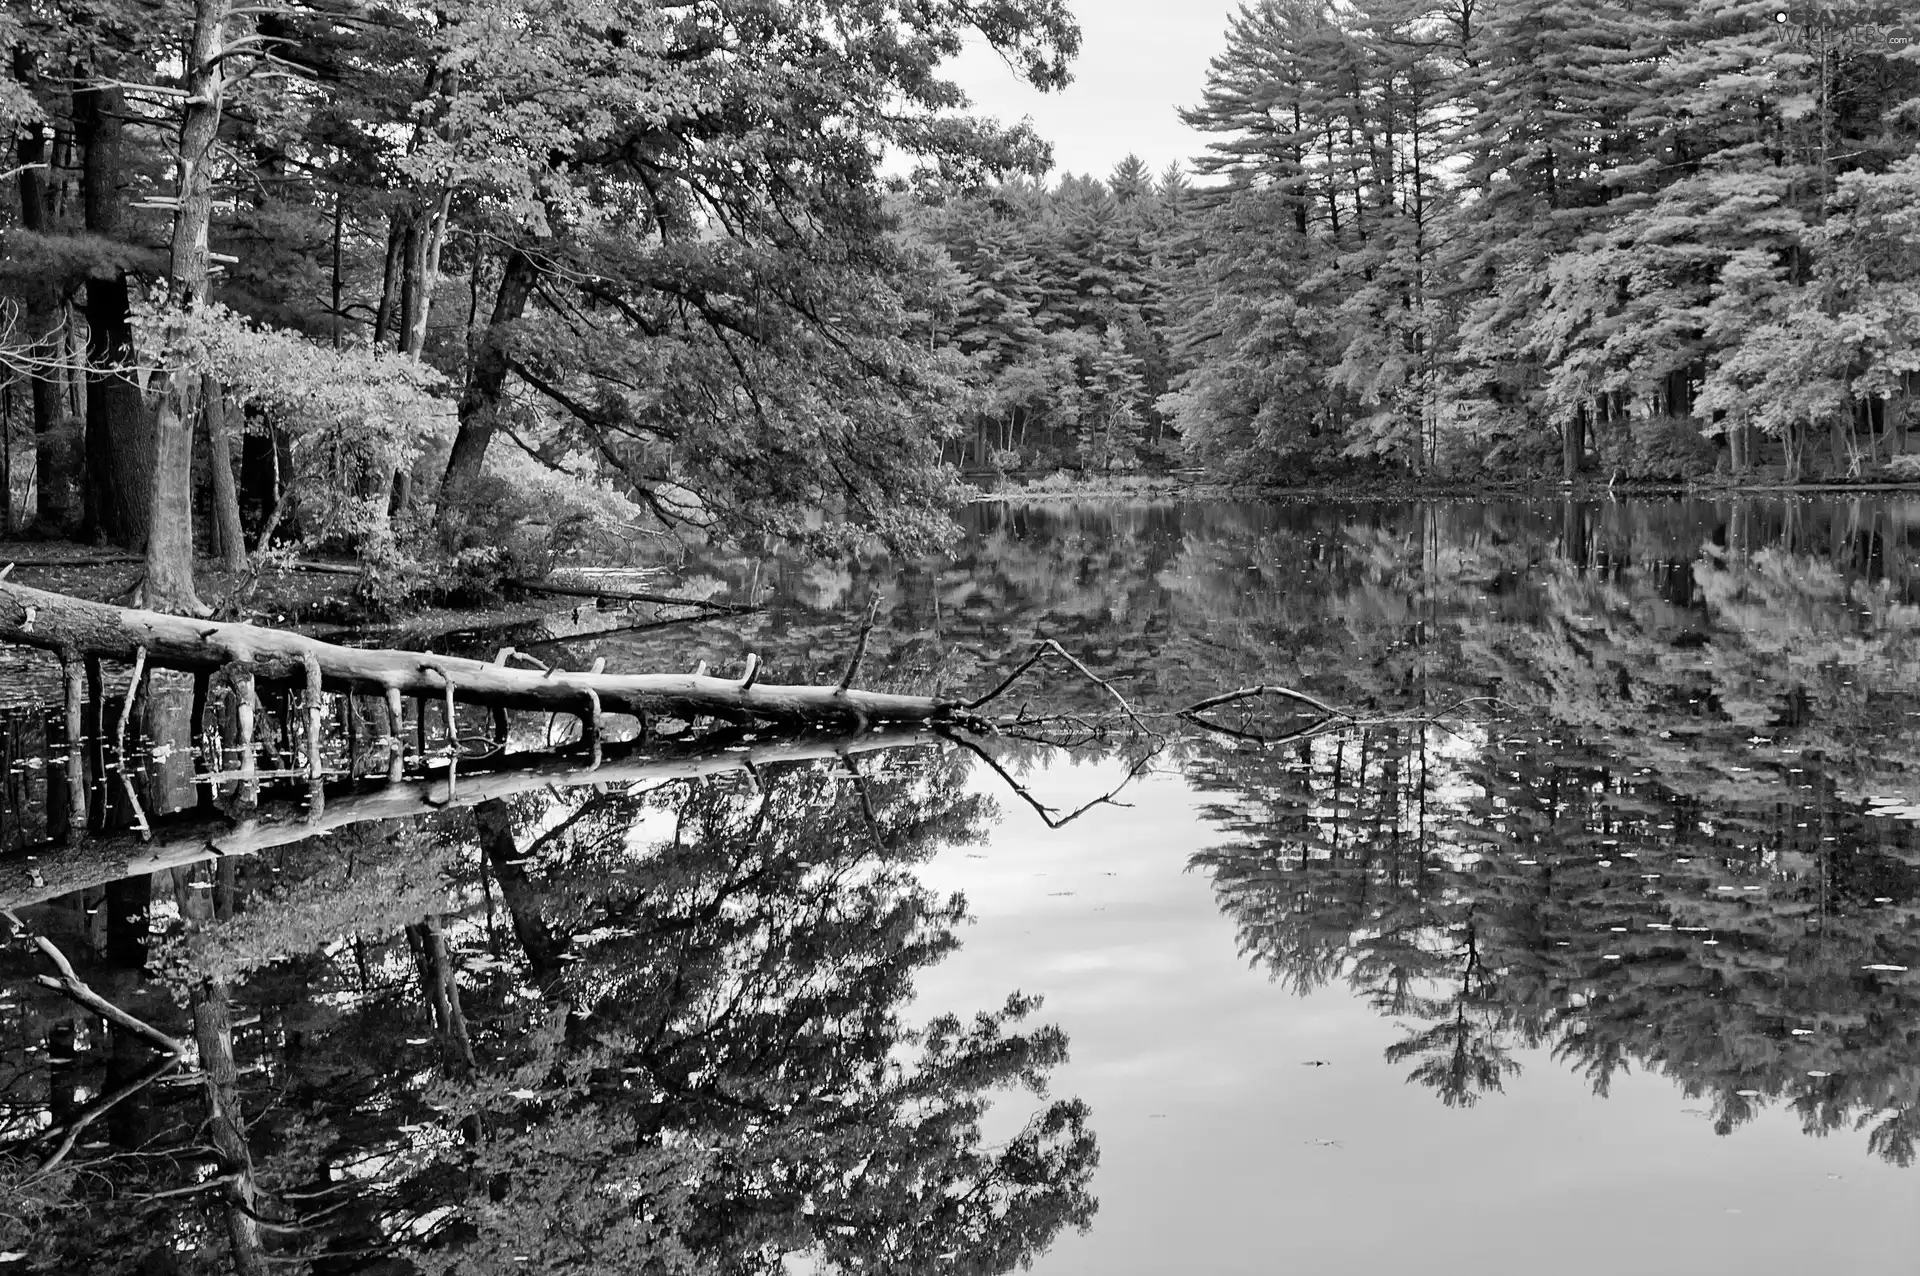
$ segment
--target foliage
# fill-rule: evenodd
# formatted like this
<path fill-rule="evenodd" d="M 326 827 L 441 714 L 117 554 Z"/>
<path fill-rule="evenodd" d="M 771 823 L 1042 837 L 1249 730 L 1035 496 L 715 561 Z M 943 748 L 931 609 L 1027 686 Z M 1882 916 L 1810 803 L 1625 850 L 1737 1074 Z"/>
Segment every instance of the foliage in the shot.
<path fill-rule="evenodd" d="M 1165 181 L 1150 177 L 1140 159 L 1129 157 L 1104 181 L 1067 174 L 1051 186 L 1016 180 L 977 194 L 947 186 L 922 187 L 904 211 L 904 240 L 928 259 L 930 290 L 914 316 L 929 342 L 959 356 L 957 373 L 971 392 L 964 415 L 950 441 L 962 459 L 981 466 L 1012 460 L 1032 470 L 1067 464 L 1086 470 L 1132 469 L 1165 447 L 1168 421 L 1155 405 L 1173 366 L 1164 321 L 1168 249 L 1185 199 L 1177 170 Z"/>
<path fill-rule="evenodd" d="M 1751 429 L 1770 442 L 1764 457 L 1735 449 L 1735 466 L 1778 460 L 1792 477 L 1814 462 L 1810 440 L 1831 439 L 1832 467 L 1852 477 L 1884 446 L 1903 446 L 1915 293 L 1909 218 L 1920 60 L 1850 33 L 1856 5 L 1793 11 L 1787 24 L 1755 6 L 1582 4 L 1543 0 L 1440 6 L 1384 0 L 1334 7 L 1303 0 L 1261 0 L 1234 18 L 1191 123 L 1216 135 L 1199 167 L 1221 183 L 1202 192 L 1207 230 L 1172 279 L 1178 371 L 1166 407 L 1179 416 L 1188 447 L 1213 468 L 1248 477 L 1293 477 L 1328 458 L 1390 458 L 1412 470 L 1487 476 L 1589 468 L 1652 478 L 1692 477 L 1711 467 L 1700 440 Z"/>
<path fill-rule="evenodd" d="M 9 252 L 0 285 L 44 323 L 83 314 L 94 344 L 64 374 L 118 387 L 125 301 L 187 267 L 152 254 L 187 190 L 211 187 L 212 311 L 193 334 L 155 328 L 157 294 L 144 312 L 145 377 L 174 392 L 173 367 L 216 375 L 294 466 L 245 468 L 243 502 L 270 509 L 285 494 L 300 535 L 396 563 L 415 552 L 390 517 L 432 513 L 445 475 L 454 519 L 504 443 L 634 504 L 651 531 L 730 537 L 770 534 L 843 550 L 873 538 L 897 546 L 932 545 L 952 534 L 946 511 L 961 489 L 939 454 L 961 407 L 955 360 L 912 330 L 925 264 L 895 238 L 886 165 L 903 161 L 915 182 L 960 190 L 1046 165 L 1046 146 L 1026 127 L 977 118 L 941 68 L 971 39 L 984 41 L 1040 89 L 1062 86 L 1079 34 L 1062 0 L 956 7 L 840 0 L 818 5 L 556 5 L 538 11 L 482 0 L 405 13 L 353 2 L 336 11 L 265 11 L 220 1 L 193 11 L 111 1 L 51 4 L 7 16 L 12 62 L 0 90 L 0 114 L 22 123 L 21 199 L 2 214 Z M 110 423 L 137 456 L 155 407 L 92 397 L 93 463 L 75 474 L 101 532 L 138 530 L 143 478 L 104 453 Z M 224 95 L 206 164 L 175 162 L 193 75 Z M 203 66 L 179 62 L 193 31 L 229 50 Z M 48 168 L 28 162 L 45 121 L 61 141 Z M 526 488 L 527 467 L 511 462 L 494 473 Z M 577 511 L 534 509 L 557 525 Z"/>

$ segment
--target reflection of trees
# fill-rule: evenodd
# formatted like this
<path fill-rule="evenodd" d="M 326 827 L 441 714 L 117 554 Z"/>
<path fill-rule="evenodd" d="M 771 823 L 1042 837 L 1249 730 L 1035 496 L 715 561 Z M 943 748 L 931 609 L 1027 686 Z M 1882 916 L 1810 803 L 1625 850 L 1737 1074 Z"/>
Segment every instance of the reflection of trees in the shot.
<path fill-rule="evenodd" d="M 1863 966 L 1919 966 L 1913 825 L 1870 815 L 1912 803 L 1920 763 L 1910 714 L 1920 713 L 1920 619 L 1906 547 L 1912 502 L 1738 503 L 1255 511 L 1231 529 L 1219 518 L 1197 520 L 1165 581 L 1185 592 L 1168 606 L 1171 626 L 1239 644 L 1239 658 L 1342 703 L 1432 709 L 1463 695 L 1499 695 L 1504 707 L 1464 737 L 1392 727 L 1283 753 L 1203 747 L 1190 768 L 1231 841 L 1199 857 L 1251 956 L 1299 991 L 1344 981 L 1411 1028 L 1393 1055 L 1453 1103 L 1498 1087 L 1516 1046 L 1546 1045 L 1603 1093 L 1618 1069 L 1635 1064 L 1667 1071 L 1731 1130 L 1769 1102 L 1791 1105 L 1811 1132 L 1864 1122 L 1876 1152 L 1907 1162 L 1920 1075 L 1909 1062 L 1910 974 Z"/>
<path fill-rule="evenodd" d="M 1078 1100 L 1047 1102 L 1011 1139 L 989 1146 L 979 1127 L 991 1095 L 1015 1086 L 1040 1092 L 1067 1045 L 1059 1030 L 1029 1023 L 1037 1001 L 1020 995 L 970 1018 L 906 1019 L 915 974 L 951 953 L 965 904 L 920 886 L 914 866 L 941 844 L 977 838 L 989 810 L 961 789 L 962 765 L 930 751 L 907 763 L 762 768 L 754 783 L 715 779 L 494 803 L 423 826 L 372 827 L 279 850 L 233 875 L 222 914 L 163 944 L 155 968 L 189 982 L 216 973 L 254 1024 L 234 1030 L 264 1226 L 274 1259 L 306 1258 L 314 1271 L 779 1272 L 785 1254 L 808 1253 L 845 1270 L 1008 1271 L 1092 1217 L 1093 1136 Z M 68 1196 L 66 1212 L 31 1222 L 28 1239 L 54 1270 L 131 1270 L 153 1247 L 95 1226 L 117 1190 L 165 1247 L 218 1266 L 223 1242 L 207 1194 L 153 1197 L 210 1172 L 184 1108 L 163 1096 L 139 1180 L 112 1164 L 88 1163 L 105 1192 Z"/>
<path fill-rule="evenodd" d="M 1911 1110 L 1920 1099 L 1920 1067 L 1914 1062 L 1920 967 L 1920 842 L 1909 825 L 1891 827 L 1823 790 L 1804 802 L 1706 808 L 1642 769 L 1568 741 L 1556 726 L 1461 742 L 1422 728 L 1379 728 L 1291 756 L 1224 754 L 1203 764 L 1203 782 L 1222 796 L 1212 813 L 1232 840 L 1194 859 L 1208 873 L 1248 955 L 1300 992 L 1341 981 L 1409 1029 L 1387 1055 L 1451 1104 L 1470 1103 L 1517 1071 L 1513 1049 L 1544 1045 L 1603 1094 L 1620 1068 L 1659 1069 L 1712 1108 L 1717 1128 L 1728 1132 L 1771 1102 L 1792 1107 L 1810 1133 L 1866 1127 L 1875 1152 L 1904 1164 L 1913 1158 Z"/>

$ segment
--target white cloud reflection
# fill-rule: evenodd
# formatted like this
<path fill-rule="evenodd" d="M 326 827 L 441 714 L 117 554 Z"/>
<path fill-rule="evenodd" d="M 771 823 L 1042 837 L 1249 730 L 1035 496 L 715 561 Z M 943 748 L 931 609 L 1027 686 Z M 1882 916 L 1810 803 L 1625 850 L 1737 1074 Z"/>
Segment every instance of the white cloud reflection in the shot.
<path fill-rule="evenodd" d="M 1167 775 L 1130 790 L 1131 809 L 1100 808 L 1056 833 L 1002 793 L 1005 816 L 986 844 L 943 853 L 925 871 L 929 886 L 966 892 L 974 916 L 959 953 L 920 979 L 921 1006 L 929 1013 L 997 1006 L 1013 987 L 1045 996 L 1044 1017 L 1070 1032 L 1073 1058 L 1057 1075 L 1055 1093 L 1087 1099 L 1103 1152 L 1095 1186 L 1103 1207 L 1088 1237 L 1065 1236 L 1035 1267 L 1044 1276 L 1163 1276 L 1174 1273 L 1378 1276 L 1406 1268 L 1435 1276 L 1603 1276 L 1673 1274 L 1907 1271 L 1920 1240 L 1915 1179 L 1868 1156 L 1855 1140 L 1805 1138 L 1791 1115 L 1773 1111 L 1728 1139 L 1714 1136 L 1669 1081 L 1637 1074 L 1616 1079 L 1610 1100 L 1591 1098 L 1584 1080 L 1540 1052 L 1516 1052 L 1526 1071 L 1472 1111 L 1450 1110 L 1381 1057 L 1400 1030 L 1339 989 L 1297 999 L 1248 966 L 1204 876 L 1184 871 L 1189 853 L 1223 840 L 1200 816 L 1201 798 Z M 1119 776 L 1109 767 L 1057 767 L 1030 780 L 1047 801 L 1064 807 L 1099 794 Z"/>

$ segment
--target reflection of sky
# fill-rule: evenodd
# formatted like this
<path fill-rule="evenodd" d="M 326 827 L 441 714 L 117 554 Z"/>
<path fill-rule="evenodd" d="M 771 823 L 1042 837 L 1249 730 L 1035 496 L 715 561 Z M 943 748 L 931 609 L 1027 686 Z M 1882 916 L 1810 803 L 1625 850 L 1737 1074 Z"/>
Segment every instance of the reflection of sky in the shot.
<path fill-rule="evenodd" d="M 1005 817 L 986 845 L 945 850 L 924 873 L 929 886 L 965 892 L 975 918 L 960 952 L 919 980 L 925 1011 L 997 1006 L 1012 987 L 1046 996 L 1045 1016 L 1070 1032 L 1073 1055 L 1055 1090 L 1090 1102 L 1103 1156 L 1095 1187 L 1102 1209 L 1089 1236 L 1065 1236 L 1035 1268 L 1046 1276 L 1278 1272 L 1370 1275 L 1405 1268 L 1442 1276 L 1633 1276 L 1663 1273 L 1893 1273 L 1920 1270 L 1920 1171 L 1898 1171 L 1867 1153 L 1864 1133 L 1809 1139 L 1791 1114 L 1772 1110 L 1726 1139 L 1714 1136 L 1700 1107 L 1659 1076 L 1619 1076 L 1605 1101 L 1543 1052 L 1515 1051 L 1526 1071 L 1470 1111 L 1450 1110 L 1381 1057 L 1400 1032 L 1337 988 L 1300 1000 L 1280 991 L 1236 953 L 1232 925 L 1215 910 L 1208 879 L 1183 871 L 1189 852 L 1220 840 L 1198 814 L 1203 801 L 1176 778 L 1162 775 L 1133 788 L 1130 809 L 1098 808 L 1056 833 L 1002 793 Z M 1118 779 L 1111 767 L 1058 767 L 1029 779 L 1044 801 L 1070 808 Z"/>

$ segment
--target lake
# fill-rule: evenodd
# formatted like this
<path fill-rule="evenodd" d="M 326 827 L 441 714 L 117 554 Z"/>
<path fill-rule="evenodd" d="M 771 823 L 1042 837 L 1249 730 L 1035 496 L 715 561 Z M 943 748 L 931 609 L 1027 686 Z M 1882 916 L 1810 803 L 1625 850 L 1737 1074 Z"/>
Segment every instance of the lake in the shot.
<path fill-rule="evenodd" d="M 35 710 L 6 718 L 0 895 L 102 995 L 163 1035 L 194 1040 L 196 1015 L 226 1014 L 261 1247 L 321 1271 L 831 1271 L 1089 1273 L 1659 1273 L 1907 1270 L 1920 1243 L 1913 1168 L 1920 1087 L 1920 499 L 1879 497 L 1423 504 L 986 504 L 967 511 L 967 538 L 937 562 L 827 565 L 705 553 L 683 567 L 767 602 L 755 616 L 543 646 L 542 660 L 625 669 L 736 668 L 751 649 L 774 681 L 837 680 L 863 616 L 877 618 L 862 683 L 976 696 L 1049 637 L 1111 687 L 1053 662 L 1001 701 L 1034 721 L 978 741 L 882 732 L 852 742 L 736 741 L 718 755 L 622 753 L 600 774 L 515 775 L 463 724 L 463 799 L 424 783 L 410 811 L 356 746 L 364 780 L 320 793 L 326 835 L 304 781 L 234 810 L 235 784 L 192 785 L 178 687 L 136 714 L 134 773 L 89 770 L 91 834 L 76 848 L 59 729 Z M 0 1199 L 0 1270 L 231 1270 L 235 1154 L 209 1144 L 205 1091 L 142 1038 L 34 982 L 47 961 L 16 939 L 0 955 Z M 1170 711 L 1263 683 L 1311 694 L 1352 719 L 1302 736 L 1300 705 L 1272 696 L 1221 707 L 1206 730 Z M 573 724 L 520 717 L 515 748 L 565 742 Z M 164 872 L 107 880 L 156 846 L 173 847 Z M 264 766 L 298 770 L 292 744 L 267 732 Z M 1142 713 L 1143 732 L 1112 712 L 1115 691 Z"/>

